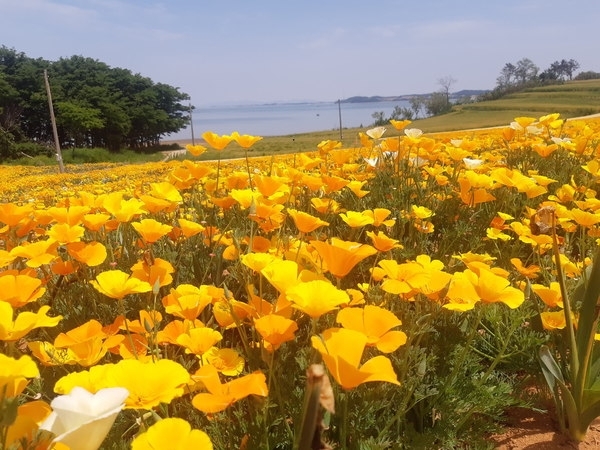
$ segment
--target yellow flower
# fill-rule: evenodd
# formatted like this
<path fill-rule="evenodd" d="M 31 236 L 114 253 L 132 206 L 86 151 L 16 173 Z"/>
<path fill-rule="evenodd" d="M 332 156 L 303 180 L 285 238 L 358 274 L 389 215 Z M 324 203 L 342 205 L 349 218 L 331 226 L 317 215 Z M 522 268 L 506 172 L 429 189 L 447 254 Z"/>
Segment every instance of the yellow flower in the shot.
<path fill-rule="evenodd" d="M 51 239 L 57 242 L 62 245 L 69 243 L 75 242 L 79 242 L 83 236 L 85 232 L 84 227 L 79 225 L 71 225 L 64 223 L 59 223 L 54 225 L 47 231 L 46 235 Z"/>
<path fill-rule="evenodd" d="M 177 343 L 185 348 L 185 352 L 189 354 L 194 354 L 200 357 L 206 352 L 210 350 L 216 343 L 223 339 L 222 333 L 207 327 L 202 327 L 200 328 L 192 328 L 186 333 L 180 335 L 177 339 Z"/>
<path fill-rule="evenodd" d="M 37 313 L 26 311 L 19 313 L 13 322 L 13 307 L 7 302 L 0 301 L 0 341 L 15 341 L 20 339 L 33 329 L 44 327 L 54 327 L 62 320 L 62 316 L 50 317 L 46 315 L 50 308 L 48 305 L 41 306 Z"/>
<path fill-rule="evenodd" d="M 373 224 L 375 220 L 371 214 L 371 216 L 363 213 L 364 212 L 348 211 L 345 213 L 340 213 L 339 215 L 342 220 L 348 225 L 353 228 L 357 228 L 362 227 Z"/>
<path fill-rule="evenodd" d="M 259 136 L 245 135 L 241 135 L 235 130 L 231 135 L 232 139 L 236 141 L 242 148 L 247 149 L 253 146 L 257 142 L 263 139 L 263 138 Z"/>
<path fill-rule="evenodd" d="M 245 364 L 245 360 L 236 350 L 229 348 L 224 348 L 220 349 L 216 347 L 213 347 L 201 355 L 203 364 L 209 364 L 216 368 L 221 373 L 228 376 L 234 376 L 238 375 L 243 371 Z"/>
<path fill-rule="evenodd" d="M 361 365 L 360 362 L 368 339 L 366 335 L 358 331 L 342 328 L 331 328 L 324 331 L 320 337 L 315 336 L 311 337 L 312 346 L 319 351 L 329 371 L 338 384 L 345 389 L 352 389 L 365 382 L 382 381 L 399 384 L 390 360 L 384 356 L 376 356 Z"/>
<path fill-rule="evenodd" d="M 133 441 L 131 445 L 132 450 L 153 450 L 160 449 L 183 450 L 191 449 L 198 450 L 212 450 L 213 446 L 211 441 L 207 434 L 200 430 L 192 429 L 190 424 L 182 418 L 167 418 L 159 421 L 150 427 L 143 433 L 138 435 Z"/>
<path fill-rule="evenodd" d="M 106 211 L 112 215 L 118 222 L 128 222 L 138 215 L 144 214 L 147 212 L 144 208 L 144 202 L 138 199 L 134 198 L 127 200 L 123 200 L 124 192 L 115 192 L 107 195 L 103 200 L 102 205 Z"/>
<path fill-rule="evenodd" d="M 324 280 L 314 280 L 312 281 L 304 282 L 287 289 L 285 293 L 288 300 L 293 303 L 293 307 L 303 312 L 313 318 L 317 318 L 326 313 L 335 309 L 341 305 L 350 303 L 350 298 L 346 292 L 338 289 L 329 282 Z"/>
<path fill-rule="evenodd" d="M 152 286 L 147 282 L 139 280 L 138 278 L 132 277 L 126 273 L 119 270 L 111 270 L 100 273 L 95 280 L 91 280 L 90 282 L 95 289 L 101 293 L 111 298 L 119 300 L 123 299 L 125 296 L 136 293 L 143 293 L 152 291 Z"/>
<path fill-rule="evenodd" d="M 184 367 L 174 361 L 167 359 L 162 359 L 155 362 L 150 361 L 144 362 L 133 359 L 127 359 L 114 364 L 98 365 L 91 367 L 90 370 L 67 375 L 58 380 L 54 388 L 55 392 L 61 394 L 68 394 L 76 386 L 82 387 L 92 393 L 107 387 L 123 387 L 129 391 L 129 395 L 125 402 L 125 408 L 150 410 L 162 403 L 170 403 L 173 399 L 183 395 L 190 380 L 190 375 Z"/>
<path fill-rule="evenodd" d="M 208 131 L 202 134 L 202 138 L 214 149 L 219 151 L 224 149 L 233 139 L 233 137 L 228 135 L 219 135 L 210 131 Z"/>
<path fill-rule="evenodd" d="M 25 388 L 28 383 L 28 379 L 34 378 L 39 376 L 39 371 L 34 361 L 28 355 L 24 355 L 17 359 L 7 356 L 0 352 L 0 401 L 6 398 L 12 398 L 18 396 Z"/>
<path fill-rule="evenodd" d="M 10 251 L 10 255 L 14 257 L 20 257 L 26 259 L 26 264 L 28 267 L 37 268 L 43 265 L 48 264 L 57 258 L 58 254 L 57 253 L 58 242 L 50 239 L 44 241 L 40 241 L 15 247 Z"/>

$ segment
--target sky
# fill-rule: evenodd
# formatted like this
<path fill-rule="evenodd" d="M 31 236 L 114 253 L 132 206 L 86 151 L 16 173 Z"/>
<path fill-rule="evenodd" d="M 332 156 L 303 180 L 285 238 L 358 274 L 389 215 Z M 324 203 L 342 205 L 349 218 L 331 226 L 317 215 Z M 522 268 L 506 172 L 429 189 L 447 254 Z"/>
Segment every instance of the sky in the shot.
<path fill-rule="evenodd" d="M 175 87 L 189 95 L 194 106 L 301 101 L 335 101 L 353 96 L 385 96 L 426 93 L 441 90 L 440 79 L 448 76 L 455 80 L 449 89 L 453 92 L 465 89 L 493 89 L 504 64 L 529 57 L 542 71 L 556 60 L 573 59 L 580 63 L 580 70 L 600 71 L 597 30 L 600 14 L 599 0 L 420 0 L 414 1 L 390 0 L 161 0 L 0 0 L 0 44 L 32 57 L 53 61 L 75 55 L 89 57 Z"/>

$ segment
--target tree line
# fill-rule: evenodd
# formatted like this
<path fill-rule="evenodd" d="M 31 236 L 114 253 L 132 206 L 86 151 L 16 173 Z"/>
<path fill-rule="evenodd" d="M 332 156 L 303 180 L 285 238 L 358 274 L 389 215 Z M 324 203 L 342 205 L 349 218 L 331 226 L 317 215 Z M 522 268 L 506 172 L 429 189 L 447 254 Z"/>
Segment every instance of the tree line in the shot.
<path fill-rule="evenodd" d="M 481 97 L 480 100 L 491 100 L 500 98 L 510 93 L 517 92 L 526 88 L 549 84 L 555 84 L 573 80 L 578 80 L 595 79 L 600 78 L 600 73 L 592 71 L 579 72 L 575 77 L 575 72 L 579 69 L 580 63 L 573 59 L 568 60 L 564 59 L 555 61 L 547 68 L 542 71 L 530 58 L 523 58 L 515 63 L 509 62 L 505 64 L 496 80 L 496 85 L 494 89 Z"/>
<path fill-rule="evenodd" d="M 114 68 L 95 59 L 78 56 L 51 61 L 27 57 L 24 53 L 2 46 L 0 50 L 0 159 L 15 157 L 24 142 L 33 152 L 52 142 L 53 138 L 43 74 L 46 69 L 50 82 L 60 143 L 65 147 L 103 147 L 115 152 L 125 147 L 140 149 L 158 145 L 161 136 L 182 130 L 189 122 L 189 107 L 182 103 L 190 98 L 177 88 L 161 83 L 155 83 L 151 79 L 122 68 Z"/>
<path fill-rule="evenodd" d="M 409 101 L 409 107 L 396 106 L 388 118 L 383 111 L 374 112 L 372 116 L 374 120 L 373 125 L 386 125 L 390 119 L 399 120 L 405 119 L 413 120 L 423 116 L 428 117 L 444 114 L 451 111 L 453 105 L 475 101 L 495 100 L 504 96 L 528 88 L 548 84 L 555 84 L 573 80 L 600 79 L 600 73 L 593 71 L 583 71 L 575 74 L 581 65 L 574 59 L 555 61 L 543 71 L 529 58 L 523 58 L 515 63 L 509 62 L 504 65 L 496 81 L 496 87 L 474 99 L 470 97 L 461 98 L 452 100 L 450 91 L 451 87 L 457 80 L 450 76 L 446 76 L 438 79 L 439 90 L 427 95 L 412 96 Z"/>

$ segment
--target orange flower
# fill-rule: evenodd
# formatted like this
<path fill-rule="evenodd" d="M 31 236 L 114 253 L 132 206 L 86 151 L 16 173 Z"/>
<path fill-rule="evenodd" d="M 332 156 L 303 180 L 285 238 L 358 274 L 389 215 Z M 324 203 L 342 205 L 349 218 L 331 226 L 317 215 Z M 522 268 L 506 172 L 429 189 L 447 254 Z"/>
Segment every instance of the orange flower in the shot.
<path fill-rule="evenodd" d="M 205 227 L 195 222 L 179 218 L 178 220 L 180 229 L 182 230 L 183 235 L 187 238 L 189 238 L 204 231 Z"/>
<path fill-rule="evenodd" d="M 90 282 L 95 289 L 101 293 L 111 298 L 120 300 L 124 298 L 125 296 L 136 293 L 143 293 L 152 291 L 152 286 L 147 282 L 131 276 L 126 273 L 119 270 L 111 270 L 100 273 L 95 280 L 91 280 Z"/>
<path fill-rule="evenodd" d="M 512 258 L 510 261 L 512 265 L 516 268 L 519 273 L 529 279 L 533 279 L 538 277 L 541 270 L 540 266 L 534 265 L 530 265 L 525 267 L 522 262 L 519 258 Z"/>
<path fill-rule="evenodd" d="M 269 314 L 254 320 L 254 326 L 263 339 L 271 345 L 269 349 L 275 350 L 279 348 L 281 344 L 294 339 L 298 327 L 296 322 L 276 314 Z"/>
<path fill-rule="evenodd" d="M 207 291 L 206 286 L 197 287 L 190 284 L 181 284 L 175 289 L 171 289 L 170 294 L 166 295 L 162 300 L 166 312 L 175 316 L 192 321 L 197 318 L 207 305 L 212 304 L 212 297 Z"/>
<path fill-rule="evenodd" d="M 159 258 L 154 258 L 151 264 L 145 259 L 140 261 L 131 267 L 133 277 L 149 283 L 153 288 L 156 286 L 166 286 L 172 283 L 173 279 L 171 274 L 175 272 L 175 270 L 169 261 Z"/>
<path fill-rule="evenodd" d="M 393 352 L 406 343 L 407 337 L 405 333 L 401 331 L 390 331 L 394 328 L 403 324 L 391 311 L 374 305 L 367 305 L 363 308 L 345 308 L 339 311 L 337 317 L 336 321 L 341 324 L 344 328 L 362 332 L 367 338 L 366 346 L 374 346 L 383 353 L 389 353 Z"/>
<path fill-rule="evenodd" d="M 554 311 L 550 312 L 546 311 L 540 313 L 540 316 L 543 328 L 546 330 L 560 330 L 566 328 L 566 319 L 564 311 Z"/>
<path fill-rule="evenodd" d="M 360 365 L 360 362 L 368 339 L 366 335 L 358 331 L 342 328 L 331 328 L 324 331 L 321 337 L 314 336 L 311 338 L 312 346 L 319 351 L 329 371 L 337 382 L 345 389 L 352 389 L 365 382 L 382 381 L 399 384 L 390 360 L 384 356 L 377 356 Z"/>
<path fill-rule="evenodd" d="M 33 212 L 34 209 L 32 204 L 27 204 L 20 206 L 14 203 L 2 203 L 0 206 L 0 221 L 10 227 L 14 227 L 22 220 L 30 216 Z"/>
<path fill-rule="evenodd" d="M 372 241 L 374 246 L 377 250 L 381 252 L 385 252 L 390 251 L 395 248 L 403 248 L 403 246 L 399 244 L 398 240 L 390 238 L 382 232 L 377 232 L 367 231 L 366 234 Z"/>
<path fill-rule="evenodd" d="M 208 131 L 202 134 L 202 138 L 214 149 L 219 151 L 224 149 L 233 139 L 233 137 L 228 135 L 219 135 L 210 131 Z"/>
<path fill-rule="evenodd" d="M 207 414 L 213 414 L 224 410 L 232 404 L 250 395 L 256 395 L 266 397 L 268 394 L 265 375 L 260 372 L 255 372 L 250 374 L 223 384 L 220 381 L 218 371 L 212 365 L 204 365 L 192 376 L 192 380 L 203 385 L 208 392 L 197 394 L 192 400 L 193 406 L 199 410 Z"/>
<path fill-rule="evenodd" d="M 545 286 L 541 284 L 532 284 L 531 287 L 532 289 L 549 308 L 558 307 L 563 308 L 563 300 L 559 282 L 551 282 L 549 287 Z"/>
<path fill-rule="evenodd" d="M 45 293 L 46 289 L 42 285 L 42 280 L 26 275 L 10 273 L 6 274 L 0 274 L 0 301 L 7 302 L 16 308 L 21 307 L 26 304 L 37 300 Z"/>
<path fill-rule="evenodd" d="M 296 226 L 300 232 L 305 233 L 310 233 L 322 226 L 328 226 L 329 223 L 307 213 L 302 211 L 298 211 L 294 209 L 288 209 L 288 213 L 293 220 Z"/>
<path fill-rule="evenodd" d="M 207 148 L 201 145 L 195 145 L 187 144 L 185 147 L 192 155 L 197 157 L 203 154 L 207 149 Z"/>
<path fill-rule="evenodd" d="M 331 213 L 336 213 L 340 206 L 339 203 L 332 199 L 328 198 L 320 198 L 316 197 L 311 199 L 311 204 L 318 212 L 322 214 Z"/>
<path fill-rule="evenodd" d="M 349 241 L 344 241 L 338 238 L 333 237 L 330 243 L 319 241 L 309 241 L 316 250 L 326 265 L 327 270 L 340 279 L 345 276 L 362 260 L 378 252 L 373 246 Z"/>
<path fill-rule="evenodd" d="M 72 258 L 91 267 L 97 266 L 101 264 L 106 260 L 107 254 L 106 248 L 102 243 L 96 242 L 91 242 L 87 243 L 81 242 L 74 242 L 67 245 L 67 251 Z"/>
<path fill-rule="evenodd" d="M 147 243 L 153 243 L 157 241 L 162 237 L 171 232 L 173 227 L 169 225 L 164 224 L 153 219 L 144 219 L 139 222 L 132 222 L 133 228 L 139 233 L 143 240 Z"/>

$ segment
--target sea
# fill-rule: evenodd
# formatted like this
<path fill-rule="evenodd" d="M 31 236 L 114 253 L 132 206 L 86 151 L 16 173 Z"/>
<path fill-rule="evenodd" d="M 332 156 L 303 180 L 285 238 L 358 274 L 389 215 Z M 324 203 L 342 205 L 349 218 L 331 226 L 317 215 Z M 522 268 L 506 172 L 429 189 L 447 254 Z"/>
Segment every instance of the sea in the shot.
<path fill-rule="evenodd" d="M 372 115 L 377 112 L 383 112 L 385 117 L 389 118 L 396 106 L 403 107 L 409 107 L 409 101 L 345 102 L 331 102 L 275 103 L 196 107 L 192 113 L 194 137 L 199 138 L 204 131 L 211 131 L 218 134 L 229 134 L 236 130 L 241 134 L 245 134 L 261 136 L 278 136 L 318 131 L 337 130 L 347 128 L 371 126 L 375 120 Z M 174 139 L 192 139 L 192 129 L 189 127 L 165 138 L 169 140 Z"/>

